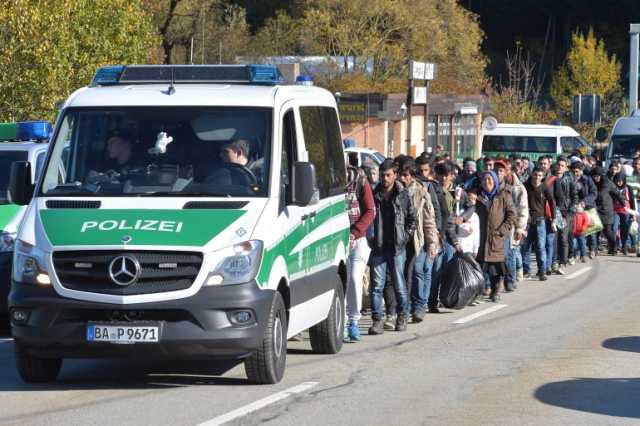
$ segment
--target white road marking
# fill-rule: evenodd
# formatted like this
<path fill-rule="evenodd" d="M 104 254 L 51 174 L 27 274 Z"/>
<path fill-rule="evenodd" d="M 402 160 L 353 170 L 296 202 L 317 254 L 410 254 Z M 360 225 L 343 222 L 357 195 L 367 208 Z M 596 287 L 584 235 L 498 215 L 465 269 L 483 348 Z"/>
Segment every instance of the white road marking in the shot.
<path fill-rule="evenodd" d="M 593 268 L 590 266 L 589 266 L 572 273 L 564 277 L 568 280 L 573 279 L 587 272 Z"/>
<path fill-rule="evenodd" d="M 509 305 L 503 304 L 498 304 L 496 305 L 468 316 L 459 319 L 453 322 L 453 324 L 463 324 L 483 316 L 497 311 L 501 309 L 505 308 Z"/>
<path fill-rule="evenodd" d="M 296 394 L 300 393 L 317 386 L 320 382 L 305 382 L 303 383 L 249 404 L 200 424 L 199 426 L 216 426 L 224 424 L 270 405 Z"/>

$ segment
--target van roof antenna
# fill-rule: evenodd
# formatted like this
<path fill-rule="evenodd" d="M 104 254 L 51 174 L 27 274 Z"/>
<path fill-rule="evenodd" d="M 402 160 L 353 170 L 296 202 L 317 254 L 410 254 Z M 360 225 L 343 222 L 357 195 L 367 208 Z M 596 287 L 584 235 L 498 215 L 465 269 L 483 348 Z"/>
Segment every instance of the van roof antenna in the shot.
<path fill-rule="evenodd" d="M 175 83 L 174 67 L 172 65 L 171 70 L 171 80 L 170 84 L 168 88 L 164 93 L 168 95 L 170 95 L 174 94 L 176 90 L 175 89 L 174 83 Z"/>

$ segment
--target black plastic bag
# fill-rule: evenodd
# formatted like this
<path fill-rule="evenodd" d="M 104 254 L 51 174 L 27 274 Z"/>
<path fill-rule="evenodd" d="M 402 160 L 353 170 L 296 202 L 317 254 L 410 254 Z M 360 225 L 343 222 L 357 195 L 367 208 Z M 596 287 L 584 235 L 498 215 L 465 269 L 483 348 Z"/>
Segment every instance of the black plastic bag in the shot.
<path fill-rule="evenodd" d="M 485 279 L 481 267 L 469 253 L 462 254 L 456 253 L 454 257 L 446 267 L 443 274 L 440 291 L 440 300 L 445 307 L 451 309 L 462 309 L 475 299 L 483 291 Z"/>

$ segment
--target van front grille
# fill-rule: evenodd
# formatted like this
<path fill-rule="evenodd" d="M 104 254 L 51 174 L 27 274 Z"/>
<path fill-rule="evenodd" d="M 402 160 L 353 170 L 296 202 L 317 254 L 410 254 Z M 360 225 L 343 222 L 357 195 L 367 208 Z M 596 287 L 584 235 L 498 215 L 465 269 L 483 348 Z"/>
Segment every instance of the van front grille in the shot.
<path fill-rule="evenodd" d="M 60 282 L 67 289 L 94 293 L 114 295 L 133 295 L 148 294 L 183 290 L 191 287 L 200 270 L 203 258 L 201 253 L 191 252 L 139 251 L 115 251 L 62 251 L 53 253 L 53 260 L 55 271 Z M 117 284 L 111 277 L 109 268 L 113 260 L 124 255 L 129 256 L 137 261 L 140 267 L 139 275 L 136 281 L 128 285 Z"/>

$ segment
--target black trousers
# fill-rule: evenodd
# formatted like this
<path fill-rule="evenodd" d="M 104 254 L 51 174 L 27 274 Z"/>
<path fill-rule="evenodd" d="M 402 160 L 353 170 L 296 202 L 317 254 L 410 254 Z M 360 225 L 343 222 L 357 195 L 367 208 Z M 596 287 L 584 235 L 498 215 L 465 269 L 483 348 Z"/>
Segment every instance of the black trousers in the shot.
<path fill-rule="evenodd" d="M 610 254 L 615 253 L 616 238 L 613 229 L 613 224 L 603 224 L 603 231 L 602 231 L 605 236 L 607 240 L 607 245 L 608 251 Z"/>

